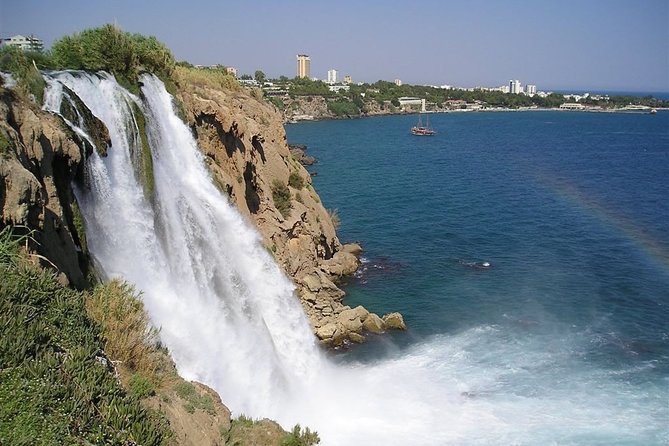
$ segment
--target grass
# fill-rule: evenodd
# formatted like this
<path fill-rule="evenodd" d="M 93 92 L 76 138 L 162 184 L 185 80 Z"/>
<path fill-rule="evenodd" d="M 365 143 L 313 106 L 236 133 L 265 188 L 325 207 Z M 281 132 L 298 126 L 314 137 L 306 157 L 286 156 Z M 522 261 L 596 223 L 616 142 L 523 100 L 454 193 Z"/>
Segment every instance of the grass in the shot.
<path fill-rule="evenodd" d="M 175 391 L 177 395 L 180 398 L 186 401 L 185 407 L 189 413 L 193 413 L 197 408 L 205 411 L 211 415 L 215 415 L 215 410 L 214 401 L 211 396 L 206 394 L 202 395 L 198 392 L 193 384 L 189 382 L 184 381 L 179 383 L 175 387 Z"/>
<path fill-rule="evenodd" d="M 134 374 L 138 374 L 153 385 L 158 387 L 164 379 L 174 373 L 172 365 L 158 344 L 158 331 L 151 326 L 139 295 L 131 286 L 126 283 L 116 280 L 98 286 L 88 293 L 86 301 L 86 308 L 90 317 L 99 323 L 102 336 L 105 342 L 105 353 L 116 361 L 122 380 L 127 383 Z"/>
<path fill-rule="evenodd" d="M 291 193 L 288 187 L 279 180 L 274 180 L 271 185 L 272 195 L 273 201 L 275 206 L 279 211 L 284 218 L 289 217 L 292 206 L 291 197 Z"/>
<path fill-rule="evenodd" d="M 231 75 L 221 70 L 213 69 L 199 69 L 177 65 L 172 75 L 177 85 L 185 88 L 198 87 L 205 87 L 213 89 L 240 91 L 241 87 L 235 78 Z"/>
<path fill-rule="evenodd" d="M 338 214 L 338 210 L 336 209 L 327 209 L 328 214 L 335 230 L 339 228 L 341 223 L 340 218 Z"/>
<path fill-rule="evenodd" d="M 26 241 L 26 237 L 16 238 L 7 226 L 0 234 L 0 358 L 0 444 L 22 445 L 37 444 L 128 444 L 161 445 L 169 439 L 170 432 L 167 426 L 156 413 L 144 408 L 120 386 L 104 351 L 104 345 L 99 326 L 87 314 L 84 294 L 62 286 L 57 281 L 54 274 L 35 265 L 21 250 L 20 246 Z"/>

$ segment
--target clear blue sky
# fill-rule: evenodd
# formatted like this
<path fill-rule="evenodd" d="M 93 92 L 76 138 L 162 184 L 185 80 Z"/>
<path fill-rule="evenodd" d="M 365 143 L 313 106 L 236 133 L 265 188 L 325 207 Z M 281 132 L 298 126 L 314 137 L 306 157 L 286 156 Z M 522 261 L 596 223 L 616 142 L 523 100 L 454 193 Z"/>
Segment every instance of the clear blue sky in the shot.
<path fill-rule="evenodd" d="M 296 76 L 296 53 L 310 54 L 312 75 L 323 79 L 330 67 L 352 76 L 354 81 L 367 81 L 402 79 L 406 83 L 449 84 L 459 86 L 493 86 L 508 84 L 509 78 L 535 84 L 541 89 L 669 91 L 669 0 L 518 0 L 496 1 L 472 0 L 376 0 L 372 1 L 262 0 L 251 1 L 43 0 L 0 0 L 0 37 L 35 34 L 49 45 L 58 37 L 107 23 L 117 23 L 123 30 L 155 36 L 171 48 L 177 59 L 199 64 L 220 63 L 238 68 L 241 74 L 261 69 L 270 77 Z"/>

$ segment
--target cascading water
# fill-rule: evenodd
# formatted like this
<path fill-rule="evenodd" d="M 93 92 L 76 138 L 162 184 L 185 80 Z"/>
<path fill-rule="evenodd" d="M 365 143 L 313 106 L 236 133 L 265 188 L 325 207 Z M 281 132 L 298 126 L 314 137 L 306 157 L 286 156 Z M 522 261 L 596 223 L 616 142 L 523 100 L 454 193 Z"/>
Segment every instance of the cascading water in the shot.
<path fill-rule="evenodd" d="M 108 127 L 112 144 L 109 156 L 103 159 L 95 153 L 89 158 L 87 168 L 88 190 L 78 192 L 86 224 L 90 249 L 103 274 L 108 278 L 119 277 L 132 283 L 143 293 L 143 300 L 154 324 L 161 328 L 161 339 L 169 348 L 181 373 L 186 377 L 213 385 L 236 411 L 256 415 L 276 412 L 278 403 L 291 393 L 296 380 L 308 380 L 322 359 L 290 283 L 261 244 L 259 236 L 217 191 L 208 174 L 189 130 L 173 113 L 171 99 L 160 82 L 151 76 L 142 77 L 144 102 L 124 90 L 109 76 L 65 72 L 54 76 L 45 106 L 58 111 L 61 82 L 75 92 Z M 150 123 L 147 132 L 153 152 L 155 186 L 154 207 L 146 198 L 132 164 L 132 154 L 142 151 L 132 104 L 139 106 Z M 249 399 L 237 389 L 253 389 L 254 397 Z"/>
<path fill-rule="evenodd" d="M 650 401 L 660 407 L 662 394 L 651 387 L 639 393 L 597 369 L 579 367 L 574 356 L 554 353 L 578 350 L 584 342 L 578 335 L 558 339 L 551 333 L 535 339 L 510 335 L 493 326 L 481 326 L 452 335 L 436 336 L 373 364 L 335 364 L 320 352 L 290 283 L 263 247 L 259 236 L 215 188 L 188 128 L 174 115 L 171 98 L 157 78 L 143 75 L 142 99 L 130 94 L 107 75 L 63 72 L 49 74 L 45 109 L 57 112 L 61 100 L 68 100 L 60 84 L 72 90 L 109 129 L 112 146 L 106 159 L 93 152 L 86 163 L 87 187 L 76 191 L 85 220 L 89 247 L 100 271 L 108 278 L 121 277 L 141 290 L 146 309 L 184 377 L 211 385 L 235 413 L 276 419 L 288 428 L 298 422 L 318 431 L 325 445 L 384 444 L 388 445 L 499 444 L 585 444 L 621 438 L 634 445 L 637 432 L 645 432 L 646 445 L 661 438 L 657 430 L 645 431 L 645 426 L 657 424 L 665 412 L 650 413 L 637 409 Z M 142 149 L 134 111 L 136 106 L 145 116 L 153 163 L 154 192 L 151 201 L 146 198 L 141 178 L 133 164 Z M 83 122 L 69 124 L 84 137 Z M 573 381 L 558 379 L 569 372 Z M 537 379 L 555 383 L 548 388 Z"/>

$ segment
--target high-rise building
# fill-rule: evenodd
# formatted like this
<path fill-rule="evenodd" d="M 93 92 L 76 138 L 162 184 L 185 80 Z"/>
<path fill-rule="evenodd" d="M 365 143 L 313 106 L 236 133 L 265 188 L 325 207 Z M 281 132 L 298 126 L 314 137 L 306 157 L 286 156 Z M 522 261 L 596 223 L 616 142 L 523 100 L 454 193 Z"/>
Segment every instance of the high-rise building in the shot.
<path fill-rule="evenodd" d="M 395 85 L 400 86 L 402 85 L 402 81 L 399 79 L 395 79 L 394 81 Z"/>
<path fill-rule="evenodd" d="M 26 37 L 21 35 L 17 35 L 10 38 L 4 39 L 0 39 L 3 46 L 14 46 L 19 48 L 25 51 L 34 51 L 41 52 L 44 46 L 42 40 L 37 38 L 33 36 Z"/>
<path fill-rule="evenodd" d="M 537 92 L 536 85 L 528 84 L 527 84 L 525 89 L 525 93 L 530 96 L 535 95 Z"/>
<path fill-rule="evenodd" d="M 327 83 L 331 84 L 335 84 L 337 81 L 337 71 L 336 69 L 332 69 L 327 71 Z"/>
<path fill-rule="evenodd" d="M 521 84 L 519 80 L 510 80 L 509 85 L 509 87 L 510 93 L 514 94 L 518 94 L 523 92 Z"/>
<path fill-rule="evenodd" d="M 346 84 L 350 84 L 352 83 L 352 79 L 350 75 L 345 75 L 343 83 Z"/>
<path fill-rule="evenodd" d="M 302 78 L 310 78 L 310 58 L 307 54 L 297 55 L 297 77 Z"/>

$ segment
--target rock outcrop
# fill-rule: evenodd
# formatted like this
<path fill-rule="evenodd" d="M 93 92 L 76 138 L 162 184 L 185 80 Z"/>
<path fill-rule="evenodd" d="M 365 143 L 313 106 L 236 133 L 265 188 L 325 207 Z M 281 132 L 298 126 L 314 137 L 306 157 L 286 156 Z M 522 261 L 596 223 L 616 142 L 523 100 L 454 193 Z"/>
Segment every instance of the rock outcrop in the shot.
<path fill-rule="evenodd" d="M 85 151 L 92 149 L 65 126 L 60 118 L 42 111 L 36 105 L 10 90 L 0 88 L 0 226 L 11 225 L 31 236 L 27 240 L 33 251 L 38 252 L 44 264 L 54 267 L 61 273 L 60 280 L 81 289 L 86 285 L 87 263 L 83 227 L 72 189 L 73 180 L 82 175 L 82 161 Z"/>
<path fill-rule="evenodd" d="M 179 83 L 180 88 L 179 99 L 183 105 L 186 120 L 197 139 L 215 181 L 237 207 L 259 230 L 268 249 L 296 284 L 299 297 L 315 333 L 324 344 L 339 346 L 348 342 L 361 342 L 365 332 L 381 332 L 389 328 L 380 317 L 360 307 L 353 309 L 343 304 L 344 292 L 336 285 L 341 278 L 356 271 L 360 264 L 358 259 L 361 249 L 359 245 L 342 245 L 337 237 L 332 213 L 326 209 L 312 185 L 311 177 L 302 164 L 291 155 L 283 126 L 283 118 L 271 105 L 254 97 L 242 88 L 225 90 L 186 82 Z M 278 186 L 289 188 L 291 203 L 280 205 L 275 200 L 275 191 Z M 357 316 L 349 320 L 350 312 L 354 310 Z"/>

